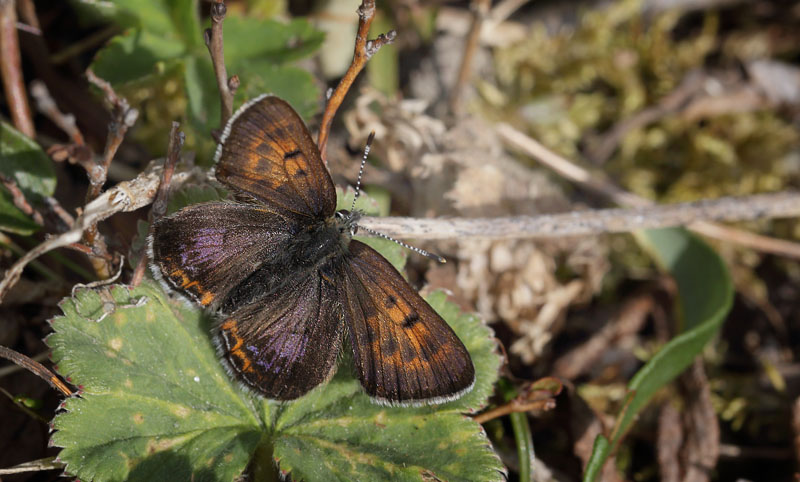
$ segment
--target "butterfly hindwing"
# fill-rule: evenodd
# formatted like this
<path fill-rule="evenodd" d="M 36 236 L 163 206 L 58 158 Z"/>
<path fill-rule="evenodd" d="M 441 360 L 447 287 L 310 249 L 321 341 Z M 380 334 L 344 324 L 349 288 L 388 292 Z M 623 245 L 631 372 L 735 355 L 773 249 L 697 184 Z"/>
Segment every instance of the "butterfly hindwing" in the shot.
<path fill-rule="evenodd" d="M 288 400 L 297 398 L 328 379 L 332 374 L 340 347 L 343 328 L 341 320 L 341 306 L 337 298 L 337 288 L 316 271 L 305 276 L 292 278 L 282 287 L 234 311 L 219 326 L 219 346 L 221 355 L 232 369 L 252 389 L 271 399 Z"/>
<path fill-rule="evenodd" d="M 236 190 L 245 192 L 262 201 L 285 215 L 301 215 L 318 219 L 333 215 L 336 204 L 335 188 L 317 147 L 302 120 L 289 104 L 275 96 L 265 95 L 254 99 L 240 108 L 230 120 L 223 133 L 216 154 L 216 179 Z"/>
<path fill-rule="evenodd" d="M 206 307 L 218 307 L 225 300 L 228 293 L 241 283 L 262 264 L 281 255 L 289 242 L 293 228 L 283 217 L 256 206 L 224 202 L 214 202 L 188 206 L 173 214 L 155 221 L 152 235 L 148 241 L 153 271 L 156 277 Z"/>
<path fill-rule="evenodd" d="M 420 296 L 385 258 L 368 246 L 354 239 L 350 244 L 347 266 L 342 277 L 345 294 L 342 298 L 345 320 L 348 327 L 358 376 L 367 394 L 381 402 L 402 404 L 441 403 L 456 398 L 471 388 L 475 377 L 474 367 L 466 348 L 450 327 Z"/>

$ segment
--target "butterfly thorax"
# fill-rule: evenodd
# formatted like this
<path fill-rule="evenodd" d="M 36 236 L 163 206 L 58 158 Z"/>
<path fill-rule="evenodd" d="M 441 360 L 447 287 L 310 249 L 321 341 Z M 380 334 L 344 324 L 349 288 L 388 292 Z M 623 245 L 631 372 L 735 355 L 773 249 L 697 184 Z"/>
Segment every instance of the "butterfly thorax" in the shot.
<path fill-rule="evenodd" d="M 311 267 L 328 264 L 332 258 L 339 258 L 347 253 L 350 241 L 357 228 L 356 221 L 362 216 L 359 211 L 351 212 L 343 210 L 338 212 L 334 216 L 326 218 L 305 227 L 303 231 L 297 234 L 291 243 L 290 252 L 291 263 L 297 266 Z"/>

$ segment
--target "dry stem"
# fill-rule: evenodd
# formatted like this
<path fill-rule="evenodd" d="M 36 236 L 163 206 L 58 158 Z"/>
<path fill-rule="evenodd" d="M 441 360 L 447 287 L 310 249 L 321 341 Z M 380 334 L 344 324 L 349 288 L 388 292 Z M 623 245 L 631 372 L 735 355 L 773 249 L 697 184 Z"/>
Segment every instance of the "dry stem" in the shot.
<path fill-rule="evenodd" d="M 533 139 L 507 124 L 501 123 L 496 127 L 496 131 L 504 141 L 518 148 L 560 175 L 606 197 L 616 204 L 642 208 L 655 205 L 654 202 L 619 188 L 609 181 L 602 180 L 570 161 L 554 153 Z M 688 228 L 698 233 L 720 240 L 734 243 L 760 251 L 800 259 L 800 244 L 760 235 L 742 230 L 708 222 L 703 217 L 695 219 Z M 794 214 L 786 213 L 772 217 L 795 216 Z M 760 217 L 755 214 L 745 219 L 756 219 Z M 728 221 L 745 220 L 741 219 L 727 218 Z"/>
<path fill-rule="evenodd" d="M 72 396 L 72 391 L 59 378 L 38 362 L 5 346 L 0 346 L 0 357 L 7 359 L 38 376 L 47 382 L 54 388 L 60 391 L 66 396 Z"/>
<path fill-rule="evenodd" d="M 109 127 L 109 131 L 102 159 L 93 165 L 88 172 L 90 184 L 86 197 L 87 205 L 99 196 L 107 179 L 108 169 L 128 129 L 135 123 L 138 116 L 138 111 L 130 107 L 126 99 L 119 97 L 108 82 L 97 77 L 89 68 L 86 72 L 89 81 L 104 91 L 107 100 L 112 106 L 113 117 Z M 108 278 L 111 273 L 110 259 L 105 241 L 100 235 L 95 224 L 90 226 L 85 233 L 86 244 L 93 247 L 96 257 L 90 258 L 95 271 L 100 278 Z"/>
<path fill-rule="evenodd" d="M 472 62 L 479 43 L 482 25 L 488 14 L 491 4 L 491 0 L 474 0 L 472 5 L 473 13 L 473 19 L 470 30 L 467 36 L 465 47 L 456 83 L 451 93 L 450 102 L 450 109 L 453 114 L 459 114 L 461 109 L 461 103 L 463 92 L 471 76 Z"/>
<path fill-rule="evenodd" d="M 34 80 L 30 85 L 30 91 L 32 96 L 36 102 L 37 109 L 46 116 L 68 135 L 73 143 L 79 146 L 86 146 L 85 141 L 83 136 L 76 124 L 75 117 L 71 114 L 65 114 L 60 111 L 50 94 L 45 84 L 39 80 Z"/>
<path fill-rule="evenodd" d="M 20 58 L 19 41 L 17 33 L 17 18 L 14 0 L 0 0 L 0 68 L 7 102 L 13 123 L 19 131 L 31 138 L 35 138 L 35 131 L 25 90 Z"/>
<path fill-rule="evenodd" d="M 153 228 L 153 221 L 163 216 L 166 212 L 170 185 L 185 139 L 184 133 L 179 131 L 179 122 L 173 122 L 169 137 L 168 152 L 161 181 L 159 185 L 153 205 L 150 212 L 150 219 L 149 234 L 152 234 Z M 134 271 L 131 282 L 134 287 L 138 286 L 143 278 L 148 259 L 147 251 L 144 250 Z"/>
<path fill-rule="evenodd" d="M 328 100 L 320 125 L 318 144 L 322 159 L 326 161 L 326 148 L 332 122 L 335 114 L 356 78 L 367 62 L 382 46 L 393 42 L 396 37 L 396 32 L 392 30 L 384 34 L 379 35 L 376 40 L 367 40 L 370 27 L 375 15 L 375 0 L 363 0 L 357 11 L 359 18 L 359 24 L 356 38 L 353 61 Z"/>
<path fill-rule="evenodd" d="M 667 205 L 658 205 L 628 209 L 612 209 L 577 211 L 559 214 L 490 218 L 455 218 L 421 219 L 394 217 L 364 217 L 358 224 L 394 237 L 423 240 L 458 239 L 525 239 L 596 235 L 604 233 L 618 233 L 646 229 L 691 225 L 701 220 L 726 221 L 743 221 L 767 218 L 800 216 L 800 192 L 784 192 L 780 193 L 725 198 Z"/>
<path fill-rule="evenodd" d="M 238 86 L 238 77 L 234 76 L 229 80 L 224 60 L 223 23 L 227 10 L 224 2 L 216 2 L 212 4 L 210 14 L 212 23 L 212 27 L 206 30 L 204 36 L 205 42 L 211 57 L 220 96 L 220 128 L 224 128 L 233 113 L 233 102 L 235 91 Z"/>
<path fill-rule="evenodd" d="M 43 226 L 44 222 L 42 215 L 36 210 L 35 210 L 27 200 L 24 194 L 17 185 L 15 181 L 1 174 L 0 175 L 0 183 L 8 190 L 12 197 L 12 201 L 17 208 L 27 215 L 31 217 L 36 224 Z"/>

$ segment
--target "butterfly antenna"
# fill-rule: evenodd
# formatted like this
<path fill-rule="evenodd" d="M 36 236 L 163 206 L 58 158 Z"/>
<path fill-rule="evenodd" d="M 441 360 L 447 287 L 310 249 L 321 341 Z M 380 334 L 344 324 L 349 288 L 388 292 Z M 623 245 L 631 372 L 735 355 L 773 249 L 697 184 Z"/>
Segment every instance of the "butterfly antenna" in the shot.
<path fill-rule="evenodd" d="M 375 131 L 372 131 L 369 135 L 367 139 L 366 144 L 359 171 L 355 190 L 355 194 L 350 211 L 354 211 L 356 202 L 360 194 L 360 190 L 362 177 L 365 166 L 371 147 L 373 141 L 375 136 Z"/>
<path fill-rule="evenodd" d="M 428 252 L 424 250 L 407 244 L 403 242 L 393 238 L 387 235 L 366 227 L 358 225 L 359 229 L 362 229 L 374 235 L 391 241 L 396 243 L 405 248 L 413 251 L 421 255 L 429 258 L 441 263 L 446 263 L 446 259 L 436 254 Z"/>

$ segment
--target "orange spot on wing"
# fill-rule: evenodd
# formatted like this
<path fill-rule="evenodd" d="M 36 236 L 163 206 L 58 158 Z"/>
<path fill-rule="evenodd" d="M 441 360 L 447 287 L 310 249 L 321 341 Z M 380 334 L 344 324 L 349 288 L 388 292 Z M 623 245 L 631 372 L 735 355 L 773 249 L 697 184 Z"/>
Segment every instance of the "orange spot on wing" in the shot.
<path fill-rule="evenodd" d="M 190 279 L 182 269 L 176 268 L 170 272 L 169 277 L 174 284 L 180 288 L 195 296 L 201 305 L 206 306 L 212 302 L 215 298 L 215 295 L 211 292 L 203 288 L 199 281 Z"/>
<path fill-rule="evenodd" d="M 253 372 L 252 362 L 245 351 L 243 349 L 243 340 L 238 334 L 238 328 L 234 319 L 229 319 L 220 325 L 220 329 L 226 331 L 229 337 L 234 340 L 233 346 L 229 348 L 230 359 L 236 369 L 248 373 Z M 233 359 L 234 357 L 239 360 L 239 363 L 235 363 Z"/>

